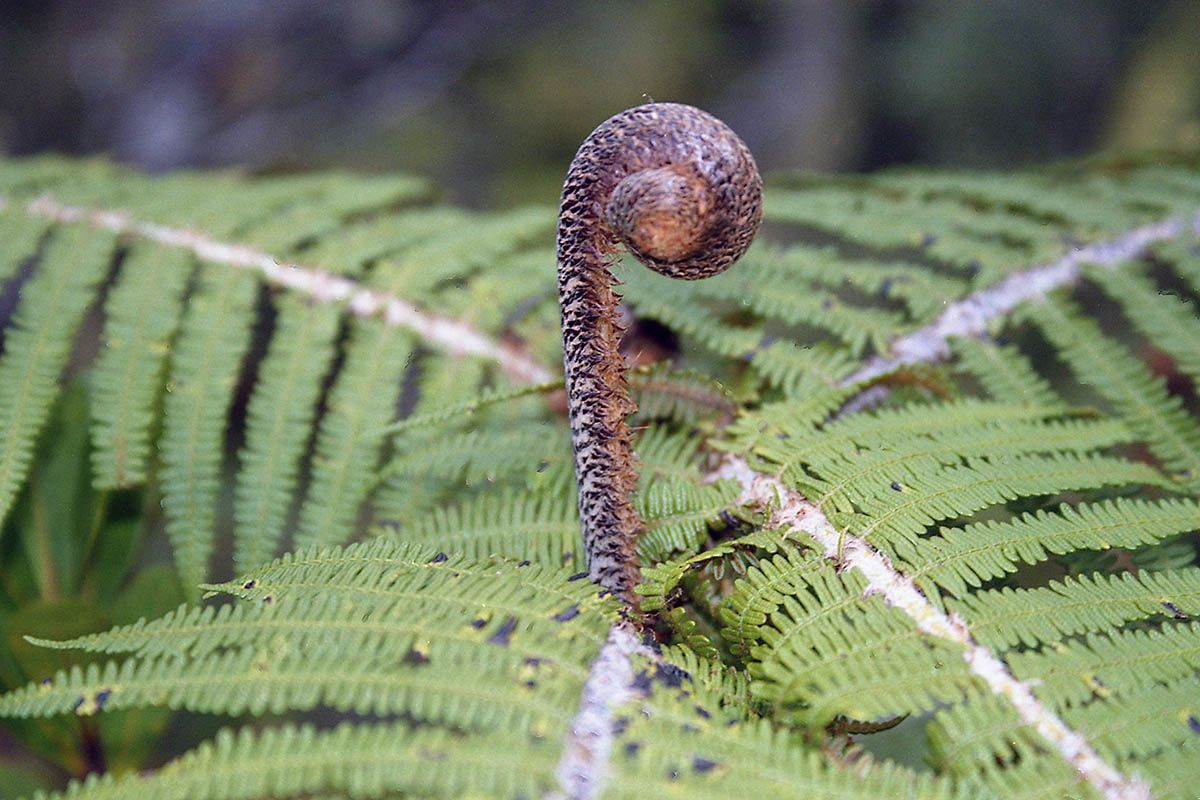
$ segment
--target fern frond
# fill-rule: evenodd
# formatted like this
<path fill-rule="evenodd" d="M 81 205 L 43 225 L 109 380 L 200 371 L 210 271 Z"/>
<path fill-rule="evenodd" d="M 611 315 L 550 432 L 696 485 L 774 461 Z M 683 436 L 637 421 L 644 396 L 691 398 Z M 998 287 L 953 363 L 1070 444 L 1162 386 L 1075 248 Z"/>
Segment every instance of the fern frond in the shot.
<path fill-rule="evenodd" d="M 551 474 L 557 464 L 573 475 L 569 435 L 562 426 L 538 420 L 517 422 L 505 426 L 483 427 L 463 433 L 439 434 L 433 446 L 428 434 L 407 433 L 398 442 L 395 454 L 380 470 L 380 489 L 376 499 L 377 519 L 396 520 L 402 524 L 431 509 L 433 505 L 419 506 L 416 492 L 434 505 L 441 501 L 437 490 L 466 485 L 504 485 L 531 486 L 539 477 Z"/>
<path fill-rule="evenodd" d="M 1164 752 L 1141 761 L 1134 762 L 1139 769 L 1143 769 L 1153 778 L 1152 785 L 1155 797 L 1167 800 L 1190 800 L 1195 793 L 1195 787 L 1200 780 L 1200 762 L 1192 748 L 1182 748 Z"/>
<path fill-rule="evenodd" d="M 968 289 L 968 282 L 958 277 L 930 270 L 916 260 L 908 261 L 899 258 L 877 261 L 867 256 L 851 257 L 834 246 L 811 246 L 801 242 L 775 252 L 759 246 L 739 263 L 739 273 L 755 279 L 763 286 L 808 282 L 857 298 L 860 302 L 868 300 L 892 304 L 900 300 L 908 309 L 907 318 L 925 320 L 941 309 L 945 298 L 959 296 Z M 820 294 L 813 286 L 810 291 Z"/>
<path fill-rule="evenodd" d="M 635 590 L 644 597 L 641 608 L 647 611 L 655 611 L 669 607 L 669 597 L 687 574 L 692 571 L 720 561 L 736 553 L 759 550 L 771 555 L 786 544 L 795 541 L 791 533 L 767 532 L 760 530 L 737 538 L 724 541 L 709 549 L 694 555 L 683 555 L 673 560 L 645 566 L 642 571 L 644 583 Z"/>
<path fill-rule="evenodd" d="M 1171 486 L 1171 482 L 1146 465 L 1110 457 L 1062 454 L 1046 456 L 1021 456 L 991 460 L 969 460 L 962 466 L 945 468 L 928 476 L 911 476 L 892 497 L 882 493 L 861 500 L 872 515 L 858 530 L 868 540 L 877 535 L 882 541 L 910 543 L 935 521 L 965 516 L 997 503 L 1025 496 L 1045 495 L 1094 487 L 1132 485 Z"/>
<path fill-rule="evenodd" d="M 575 498 L 568 493 L 538 494 L 509 491 L 498 494 L 486 494 L 453 506 L 435 508 L 427 515 L 407 523 L 399 534 L 403 540 L 460 553 L 471 558 L 482 559 L 496 555 L 543 564 L 567 567 L 576 572 L 584 568 L 584 557 L 578 542 L 580 526 Z"/>
<path fill-rule="evenodd" d="M 818 476 L 801 482 L 819 503 L 831 510 L 850 511 L 856 507 L 866 510 L 891 505 L 897 492 L 906 491 L 906 478 L 943 465 L 955 465 L 963 458 L 982 457 L 994 461 L 1036 453 L 1085 453 L 1107 447 L 1131 437 L 1128 430 L 1117 422 L 1072 420 L 1043 423 L 1010 420 L 1008 424 L 987 423 L 965 428 L 948 427 L 929 436 L 898 437 L 892 442 L 860 440 L 861 451 L 854 454 L 830 453 L 827 460 L 815 461 L 808 468 Z"/>
<path fill-rule="evenodd" d="M 313 425 L 321 382 L 334 357 L 334 339 L 338 330 L 338 316 L 328 307 L 307 304 L 295 298 L 281 298 L 269 351 L 259 367 L 258 378 L 248 406 L 246 440 L 240 455 L 241 465 L 235 486 L 234 511 L 237 533 L 234 542 L 234 567 L 239 574 L 273 557 L 283 533 L 287 512 L 298 482 L 299 461 Z"/>
<path fill-rule="evenodd" d="M 741 306 L 765 319 L 793 326 L 803 325 L 840 339 L 850 351 L 857 353 L 868 345 L 879 351 L 898 333 L 904 321 L 903 316 L 893 310 L 869 305 L 853 304 L 826 288 L 806 281 L 793 271 L 788 274 L 765 272 L 755 268 L 753 259 L 748 269 L 722 273 L 710 280 L 685 286 L 688 294 L 719 301 L 731 297 L 741 297 Z M 653 285 L 662 286 L 661 277 L 648 273 Z"/>
<path fill-rule="evenodd" d="M 124 661 L 57 673 L 53 679 L 0 696 L 0 713 L 18 717 L 158 705 L 229 714 L 309 709 L 317 705 L 376 715 L 400 713 L 461 728 L 495 728 L 519 723 L 547 733 L 563 730 L 587 672 L 587 666 L 609 626 L 612 601 L 598 598 L 590 584 L 566 581 L 566 571 L 493 562 L 472 562 L 382 540 L 340 551 L 316 550 L 275 562 L 224 588 L 251 599 L 230 612 L 177 611 L 156 622 L 141 622 L 58 646 L 138 653 Z"/>
<path fill-rule="evenodd" d="M 628 373 L 628 382 L 638 407 L 637 419 L 673 419 L 689 424 L 718 415 L 732 416 L 737 411 L 731 393 L 725 386 L 700 372 L 672 370 L 668 363 L 659 363 L 646 368 L 633 370 Z"/>
<path fill-rule="evenodd" d="M 466 421 L 480 411 L 496 405 L 531 396 L 562 389 L 562 380 L 547 383 L 487 390 L 461 404 L 431 410 L 426 413 L 416 413 L 388 425 L 385 432 L 392 434 L 398 434 L 411 430 L 418 430 L 442 423 Z"/>
<path fill-rule="evenodd" d="M 1073 711 L 1067 718 L 1113 760 L 1142 759 L 1159 753 L 1192 751 L 1193 757 L 1200 756 L 1200 742 L 1190 720 L 1200 719 L 1200 699 L 1197 695 L 1194 674 L 1163 685 L 1155 685 L 1115 698 L 1091 702 Z"/>
<path fill-rule="evenodd" d="M 167 529 L 175 554 L 176 565 L 189 589 L 207 579 L 213 545 L 217 496 L 220 479 L 227 412 L 232 402 L 232 391 L 245 352 L 249 346 L 253 304 L 257 288 L 249 276 L 227 271 L 201 271 L 172 355 L 161 440 L 163 505 L 167 515 Z"/>
<path fill-rule="evenodd" d="M 673 479 L 699 483 L 702 474 L 698 466 L 700 443 L 695 438 L 666 425 L 652 425 L 641 431 L 634 441 L 635 452 L 642 465 L 639 478 L 642 489 L 665 479 Z"/>
<path fill-rule="evenodd" d="M 783 604 L 787 602 L 793 621 L 806 609 L 812 615 L 806 617 L 808 625 L 819 624 L 821 619 L 836 617 L 858 602 L 858 592 L 863 586 L 856 576 L 837 576 L 821 555 L 812 550 L 785 550 L 783 554 L 763 559 L 746 571 L 745 577 L 735 581 L 736 592 L 730 596 L 720 611 L 721 632 L 735 652 L 746 653 L 769 634 L 762 629 Z M 848 591 L 842 584 L 849 580 L 855 589 Z"/>
<path fill-rule="evenodd" d="M 809 346 L 804 346 L 788 340 L 771 340 L 767 338 L 755 350 L 742 354 L 743 360 L 748 360 L 754 371 L 765 379 L 770 386 L 780 388 L 785 395 L 803 401 L 809 394 L 826 392 L 830 387 L 842 385 L 844 378 L 851 374 L 856 363 L 846 350 L 822 343 Z"/>
<path fill-rule="evenodd" d="M 343 225 L 303 243 L 303 259 L 317 267 L 341 274 L 358 274 L 367 266 L 379 260 L 404 251 L 431 237 L 442 235 L 449 231 L 460 230 L 470 219 L 469 213 L 462 209 L 439 205 L 425 207 L 397 197 L 398 202 L 409 205 L 402 214 L 375 213 L 359 214 L 343 220 Z"/>
<path fill-rule="evenodd" d="M 768 218 L 858 243 L 912 259 L 935 259 L 943 272 L 967 277 L 967 253 L 985 266 L 1028 250 L 1028 242 L 1038 237 L 1036 227 L 1028 221 L 1007 219 L 1001 214 L 981 214 L 961 203 L 928 201 L 918 193 L 878 186 L 876 182 L 809 181 L 799 177 L 767 193 L 766 205 Z"/>
<path fill-rule="evenodd" d="M 986 775 L 1001 772 L 998 765 L 1036 761 L 1040 746 L 1037 734 L 1022 722 L 1016 709 L 1002 698 L 990 693 L 969 690 L 961 702 L 937 711 L 929 724 L 928 734 L 932 761 L 936 768 L 958 776 Z"/>
<path fill-rule="evenodd" d="M 168 354 L 182 308 L 183 295 L 192 262 L 187 253 L 152 244 L 133 248 L 122 262 L 117 284 L 111 289 L 105 307 L 104 345 L 93 372 L 92 460 L 95 486 L 106 488 L 125 487 L 144 483 L 151 449 L 151 427 Z"/>
<path fill-rule="evenodd" d="M 645 797 L 647 790 L 664 797 L 726 798 L 746 793 L 765 798 L 811 797 L 816 798 L 863 798 L 882 797 L 945 798 L 960 796 L 951 782 L 888 763 L 878 763 L 866 757 L 849 770 L 823 754 L 799 746 L 788 734 L 761 721 L 743 721 L 714 702 L 706 688 L 683 677 L 683 687 L 675 680 L 654 681 L 650 696 L 623 718 L 614 748 L 606 795 L 621 798 Z"/>
<path fill-rule="evenodd" d="M 1107 295 L 1121 305 L 1136 328 L 1154 344 L 1172 357 L 1181 371 L 1195 381 L 1200 378 L 1200 315 L 1190 300 L 1174 294 L 1164 294 L 1143 277 L 1126 270 L 1112 270 L 1102 269 L 1089 272 L 1087 276 L 1101 285 Z"/>
<path fill-rule="evenodd" d="M 1200 615 L 1200 568 L 1180 571 L 1068 578 L 1044 588 L 1026 589 L 1007 589 L 974 593 L 958 601 L 947 600 L 947 609 L 961 614 L 966 620 L 973 636 L 989 647 L 1005 649 L 1022 644 L 1032 647 L 1063 637 L 1108 629 L 1128 621 L 1150 617 L 1181 618 L 1189 614 Z"/>
<path fill-rule="evenodd" d="M 1045 379 L 1034 370 L 1029 360 L 1012 344 L 1002 345 L 986 340 L 975 338 L 956 338 L 951 345 L 953 353 L 957 356 L 959 368 L 964 369 L 977 379 L 982 387 L 992 399 L 1002 403 L 1021 404 L 1051 408 L 1062 401 Z"/>
<path fill-rule="evenodd" d="M 1200 527 L 1200 505 L 1189 499 L 1150 501 L 1126 497 L 1076 506 L 1062 504 L 1055 510 L 1040 510 L 1009 521 L 985 521 L 953 529 L 942 529 L 940 534 L 915 543 L 915 554 L 908 559 L 914 566 L 913 578 L 921 584 L 931 579 L 959 598 L 967 595 L 967 588 L 1016 571 L 1018 563 L 1037 564 L 1052 555 L 1087 549 L 1131 548 L 1158 542 L 1168 537 Z"/>
<path fill-rule="evenodd" d="M 647 524 L 638 540 L 639 553 L 644 560 L 657 561 L 673 551 L 693 551 L 699 548 L 709 524 L 716 522 L 729 507 L 740 492 L 740 488 L 732 480 L 703 486 L 680 480 L 661 480 L 655 482 L 644 492 L 638 496 L 635 507 Z"/>
<path fill-rule="evenodd" d="M 742 671 L 722 664 L 718 660 L 699 657 L 689 646 L 671 645 L 662 648 L 662 657 L 665 662 L 683 671 L 693 683 L 714 699 L 721 709 L 736 712 L 744 719 L 756 719 L 761 716 L 758 706 L 751 694 L 749 677 Z"/>
<path fill-rule="evenodd" d="M 351 323 L 351 332 L 344 363 L 327 401 L 327 410 L 320 423 L 316 440 L 309 491 L 301 507 L 299 525 L 295 538 L 297 548 L 318 544 L 339 544 L 350 540 L 360 505 L 373 485 L 374 472 L 381 457 L 381 448 L 385 439 L 384 428 L 394 417 L 403 372 L 412 347 L 410 337 L 399 331 L 355 321 Z"/>
<path fill-rule="evenodd" d="M 4 357 L 0 362 L 0 521 L 6 517 L 29 467 L 34 440 L 45 421 L 58 391 L 58 379 L 66 365 L 74 336 L 102 278 L 109 268 L 115 241 L 111 235 L 81 226 L 57 226 L 39 259 L 40 266 L 21 289 L 21 298 L 10 326 L 5 330 Z"/>
<path fill-rule="evenodd" d="M 747 357 L 764 344 L 765 332 L 761 325 L 731 325 L 724 321 L 719 313 L 701 299 L 690 297 L 675 298 L 672 293 L 664 294 L 662 286 L 653 282 L 648 271 L 639 267 L 620 272 L 619 276 L 624 283 L 629 301 L 635 303 L 640 316 L 656 320 L 676 331 L 694 339 L 716 354 L 738 358 Z"/>
<path fill-rule="evenodd" d="M 257 196 L 259 214 L 244 231 L 247 242 L 270 252 L 288 252 L 340 229 L 348 222 L 359 216 L 416 201 L 430 195 L 430 185 L 422 179 L 403 175 L 360 176 L 344 172 L 331 172 L 320 174 L 282 176 L 276 179 L 251 181 L 247 188 Z"/>
<path fill-rule="evenodd" d="M 0 250 L 0 282 L 8 282 L 24 263 L 36 256 L 39 246 L 51 224 L 49 220 L 41 219 L 31 223 L 29 219 L 0 195 L 0 242 L 4 242 L 4 248 Z"/>
<path fill-rule="evenodd" d="M 761 450 L 770 458 L 771 439 L 785 440 L 795 436 L 805 435 L 813 431 L 835 411 L 856 391 L 855 387 L 824 386 L 819 390 L 808 393 L 804 397 L 782 402 L 764 404 L 761 408 L 742 412 L 725 430 L 729 440 L 714 442 L 712 446 L 723 451 L 749 455 Z"/>
<path fill-rule="evenodd" d="M 476 215 L 463 224 L 417 242 L 413 246 L 380 261 L 371 277 L 374 284 L 387 287 L 405 297 L 429 303 L 448 286 L 495 264 L 496 260 L 529 244 L 543 241 L 554 230 L 555 218 L 551 210 L 543 206 L 522 208 L 500 214 Z"/>
<path fill-rule="evenodd" d="M 1029 310 L 1029 314 L 1049 340 L 1058 348 L 1081 382 L 1091 387 L 1112 406 L 1118 415 L 1148 443 L 1154 453 L 1166 466 L 1179 474 L 1183 486 L 1193 489 L 1200 487 L 1200 424 L 1184 411 L 1178 398 L 1169 396 L 1161 381 L 1154 378 L 1146 368 L 1117 343 L 1101 333 L 1095 324 L 1082 318 L 1061 301 L 1048 301 Z"/>
<path fill-rule="evenodd" d="M 1052 649 L 1011 653 L 1008 658 L 1015 675 L 1038 681 L 1038 696 L 1057 706 L 1075 706 L 1097 696 L 1108 698 L 1147 688 L 1161 682 L 1169 682 L 1195 676 L 1200 666 L 1200 622 L 1163 625 L 1159 630 L 1136 630 L 1103 634 L 1090 634 L 1083 640 L 1058 645 Z"/>
<path fill-rule="evenodd" d="M 1066 719 L 1114 763 L 1133 762 L 1146 777 L 1153 778 L 1157 771 L 1145 771 L 1154 756 L 1166 753 L 1196 753 L 1198 742 L 1187 721 L 1198 709 L 1194 680 L 1190 677 L 1166 684 L 1151 687 L 1113 698 L 1100 698 L 1066 711 Z M 1047 760 L 1037 737 L 1018 717 L 1010 705 L 994 695 L 971 694 L 966 702 L 937 712 L 929 729 L 936 765 L 958 775 L 991 774 L 995 779 L 1010 764 Z"/>
<path fill-rule="evenodd" d="M 884 450 L 905 443 L 935 448 L 943 440 L 948 440 L 947 453 L 963 445 L 963 439 L 984 430 L 990 430 L 996 436 L 1002 436 L 1008 425 L 1035 421 L 1057 413 L 1054 409 L 992 403 L 968 399 L 956 403 L 934 404 L 911 404 L 901 408 L 884 410 L 871 414 L 856 414 L 822 426 L 823 419 L 808 411 L 800 418 L 787 406 L 782 405 L 783 413 L 775 417 L 768 406 L 758 413 L 776 430 L 771 437 L 761 436 L 755 437 L 755 452 L 763 461 L 762 467 L 795 480 L 803 480 L 806 473 L 803 465 L 827 463 L 847 454 L 857 454 L 860 447 Z M 729 428 L 730 433 L 739 433 L 747 429 L 745 425 Z M 843 395 L 839 393 L 827 393 L 831 401 Z M 825 403 L 813 408 L 813 412 L 824 409 Z M 986 454 L 987 449 L 971 452 Z M 953 463 L 960 459 L 952 458 L 946 463 Z"/>
<path fill-rule="evenodd" d="M 134 796 L 190 799 L 308 797 L 321 792 L 344 792 L 346 797 L 377 798 L 404 795 L 455 797 L 467 792 L 485 792 L 490 796 L 539 796 L 553 786 L 552 770 L 557 752 L 552 742 L 502 733 L 465 736 L 438 729 L 413 730 L 402 723 L 368 725 L 345 723 L 324 731 L 310 725 L 286 725 L 259 731 L 222 729 L 212 738 L 151 774 L 91 777 L 61 793 L 35 795 L 35 800 L 117 800 Z"/>

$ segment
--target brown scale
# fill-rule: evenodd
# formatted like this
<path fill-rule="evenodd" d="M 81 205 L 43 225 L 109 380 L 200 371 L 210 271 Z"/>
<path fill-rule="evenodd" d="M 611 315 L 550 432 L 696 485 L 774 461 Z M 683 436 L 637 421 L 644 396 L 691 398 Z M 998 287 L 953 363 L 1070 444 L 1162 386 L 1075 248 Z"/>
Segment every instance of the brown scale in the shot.
<path fill-rule="evenodd" d="M 563 189 L 557 241 L 558 273 L 566 380 L 584 546 L 590 579 L 636 608 L 632 589 L 640 580 L 634 541 L 643 524 L 629 502 L 637 477 L 625 417 L 637 409 L 627 390 L 618 345 L 622 331 L 609 267 L 620 244 L 651 269 L 674 278 L 699 279 L 722 272 L 747 249 L 761 222 L 761 178 L 748 148 L 728 126 L 700 109 L 673 103 L 652 103 L 627 110 L 606 120 L 587 137 L 572 161 Z"/>

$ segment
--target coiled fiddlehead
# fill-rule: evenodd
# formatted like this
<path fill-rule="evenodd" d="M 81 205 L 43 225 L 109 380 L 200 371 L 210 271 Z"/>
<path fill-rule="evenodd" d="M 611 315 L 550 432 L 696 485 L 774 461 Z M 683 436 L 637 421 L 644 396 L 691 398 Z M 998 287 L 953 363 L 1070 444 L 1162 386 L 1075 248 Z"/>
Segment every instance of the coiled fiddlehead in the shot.
<path fill-rule="evenodd" d="M 761 222 L 761 178 L 748 148 L 728 126 L 701 110 L 683 104 L 652 103 L 627 110 L 606 120 L 585 139 L 570 165 L 562 195 L 557 242 L 558 273 L 565 371 L 583 538 L 590 579 L 636 607 L 631 588 L 639 582 L 634 540 L 642 524 L 628 500 L 637 480 L 625 417 L 637 409 L 627 391 L 618 347 L 621 330 L 609 266 L 620 244 L 651 269 L 674 278 L 700 279 L 723 271 L 747 249 Z"/>

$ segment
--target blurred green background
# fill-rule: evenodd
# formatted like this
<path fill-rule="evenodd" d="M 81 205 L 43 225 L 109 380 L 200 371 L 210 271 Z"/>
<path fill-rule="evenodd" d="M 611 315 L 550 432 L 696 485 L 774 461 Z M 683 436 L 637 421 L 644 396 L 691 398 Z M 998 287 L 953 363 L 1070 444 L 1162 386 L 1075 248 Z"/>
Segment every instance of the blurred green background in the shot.
<path fill-rule="evenodd" d="M 402 170 L 435 178 L 456 202 L 487 208 L 554 199 L 573 149 L 603 118 L 646 99 L 687 101 L 715 112 L 742 134 L 766 171 L 794 168 L 855 171 L 902 163 L 996 166 L 1043 161 L 1107 148 L 1200 150 L 1200 2 L 978 0 L 974 2 L 905 2 L 898 0 L 728 0 L 717 2 L 490 0 L 401 1 L 229 0 L 7 0 L 0 9 L 0 151 L 14 154 L 41 152 L 102 153 L 151 169 L 235 165 L 274 170 L 342 166 L 372 171 Z"/>

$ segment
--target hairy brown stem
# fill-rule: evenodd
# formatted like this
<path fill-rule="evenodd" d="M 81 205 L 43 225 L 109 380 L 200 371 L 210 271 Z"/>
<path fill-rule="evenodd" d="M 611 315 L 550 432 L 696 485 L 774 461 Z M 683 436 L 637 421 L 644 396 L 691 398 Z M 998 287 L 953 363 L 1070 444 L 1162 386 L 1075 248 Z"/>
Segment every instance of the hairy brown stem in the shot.
<path fill-rule="evenodd" d="M 583 539 L 590 579 L 636 607 L 632 589 L 640 580 L 634 541 L 642 523 L 628 500 L 637 480 L 625 417 L 637 409 L 625 385 L 624 366 L 618 348 L 621 331 L 609 265 L 621 244 L 651 269 L 674 278 L 700 279 L 723 271 L 747 249 L 761 222 L 761 178 L 748 148 L 727 125 L 699 109 L 674 103 L 652 103 L 627 110 L 603 122 L 586 139 L 572 161 L 563 189 L 557 241 L 558 272 L 566 381 Z"/>

